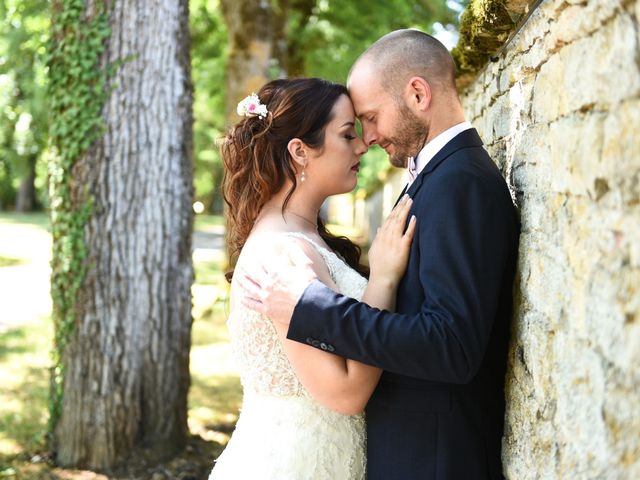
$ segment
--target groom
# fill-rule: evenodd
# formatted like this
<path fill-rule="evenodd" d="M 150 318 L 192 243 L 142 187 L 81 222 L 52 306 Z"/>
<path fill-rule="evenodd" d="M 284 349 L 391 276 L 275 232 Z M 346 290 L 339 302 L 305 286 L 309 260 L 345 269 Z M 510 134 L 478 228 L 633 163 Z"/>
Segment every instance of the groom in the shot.
<path fill-rule="evenodd" d="M 289 324 L 288 338 L 381 368 L 385 371 L 366 408 L 368 444 L 368 480 L 445 479 L 449 480 L 502 479 L 501 454 L 504 408 L 504 382 L 512 303 L 512 289 L 518 245 L 518 221 L 506 183 L 482 145 L 480 137 L 465 119 L 455 86 L 455 66 L 446 48 L 431 36 L 415 30 L 399 30 L 382 37 L 359 58 L 349 74 L 348 85 L 367 145 L 378 144 L 386 150 L 393 166 L 408 167 L 411 180 L 406 191 L 413 199 L 412 212 L 418 219 L 407 271 L 397 290 L 397 313 L 381 311 L 336 293 L 319 282 L 305 266 L 285 266 L 254 280 L 262 290 L 250 304 L 276 321 Z"/>

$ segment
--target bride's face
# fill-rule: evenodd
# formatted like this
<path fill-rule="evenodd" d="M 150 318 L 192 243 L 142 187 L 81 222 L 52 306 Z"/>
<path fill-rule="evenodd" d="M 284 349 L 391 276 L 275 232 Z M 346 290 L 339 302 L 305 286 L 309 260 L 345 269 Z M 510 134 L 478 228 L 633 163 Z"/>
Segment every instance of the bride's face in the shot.
<path fill-rule="evenodd" d="M 326 196 L 349 192 L 355 188 L 357 181 L 357 176 L 360 166 L 360 158 L 367 150 L 365 143 L 357 134 L 355 128 L 355 114 L 351 101 L 346 95 L 342 95 L 337 101 L 332 110 L 333 115 L 325 130 L 324 146 L 312 155 L 306 169 L 306 182 L 313 183 L 314 189 Z"/>

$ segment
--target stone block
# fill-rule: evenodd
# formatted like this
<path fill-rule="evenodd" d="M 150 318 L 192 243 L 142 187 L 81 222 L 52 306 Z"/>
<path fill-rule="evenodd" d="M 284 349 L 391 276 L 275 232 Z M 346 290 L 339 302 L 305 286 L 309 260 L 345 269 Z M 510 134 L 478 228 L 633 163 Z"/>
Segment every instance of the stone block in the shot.
<path fill-rule="evenodd" d="M 640 72 L 636 57 L 638 53 L 635 41 L 636 31 L 632 18 L 626 14 L 621 14 L 614 20 L 608 23 L 591 36 L 572 43 L 560 51 L 560 59 L 564 66 L 564 77 L 558 86 L 566 91 L 566 103 L 560 111 L 561 116 L 571 111 L 577 111 L 592 108 L 610 108 L 626 98 L 633 98 L 640 95 Z"/>
<path fill-rule="evenodd" d="M 529 49 L 525 52 L 519 60 L 519 66 L 522 71 L 526 73 L 534 72 L 540 70 L 541 66 L 549 59 L 550 55 L 547 49 L 546 50 L 544 39 L 540 39 L 533 43 Z"/>
<path fill-rule="evenodd" d="M 557 118 L 566 111 L 566 92 L 563 87 L 564 69 L 564 63 L 559 55 L 553 55 L 547 62 L 542 65 L 538 74 L 536 75 L 532 102 L 532 106 L 533 120 L 537 123 L 549 123 Z"/>
<path fill-rule="evenodd" d="M 484 98 L 491 99 L 491 103 L 497 97 L 499 92 L 498 87 L 498 83 L 496 75 L 492 74 L 487 76 L 488 77 L 485 83 L 485 90 L 483 94 Z"/>
<path fill-rule="evenodd" d="M 551 175 L 549 158 L 550 147 L 547 138 L 549 128 L 545 125 L 531 125 L 518 130 L 518 136 L 513 138 L 514 145 L 509 148 L 510 157 L 506 160 L 511 164 L 514 185 L 518 191 L 522 191 L 528 194 L 542 195 L 550 189 Z"/>
<path fill-rule="evenodd" d="M 490 114 L 491 108 L 487 108 L 483 111 L 481 116 L 477 118 L 474 124 L 484 144 L 492 144 L 495 140 L 493 135 L 493 131 Z"/>
<path fill-rule="evenodd" d="M 624 203 L 628 205 L 640 205 L 640 132 L 637 127 L 640 123 L 640 100 L 636 99 L 622 103 L 609 113 L 604 124 L 604 136 L 601 161 L 597 171 L 598 175 L 607 182 L 607 189 L 619 192 Z"/>
<path fill-rule="evenodd" d="M 603 362 L 622 371 L 631 371 L 634 367 L 633 359 L 637 359 L 638 350 L 629 349 L 627 344 L 629 331 L 628 312 L 638 311 L 634 301 L 638 293 L 638 284 L 631 284 L 640 280 L 637 275 L 621 264 L 616 257 L 621 257 L 624 253 L 613 250 L 606 252 L 594 252 L 592 258 L 597 258 L 607 266 L 591 263 L 591 270 L 585 284 L 585 293 L 587 298 L 585 323 L 586 329 L 586 338 L 591 338 L 594 346 L 601 355 Z M 614 270 L 616 274 L 612 277 Z"/>
<path fill-rule="evenodd" d="M 606 429 L 602 411 L 605 393 L 605 382 L 604 367 L 598 355 L 590 348 L 589 344 L 573 337 L 570 329 L 558 335 L 555 353 L 560 361 L 556 362 L 556 374 L 554 378 L 557 410 L 555 420 L 560 459 L 556 467 L 559 478 L 602 478 L 608 467 L 608 446 L 606 440 Z"/>
<path fill-rule="evenodd" d="M 509 135 L 511 131 L 512 119 L 512 114 L 516 114 L 518 112 L 511 109 L 509 103 L 509 94 L 503 94 L 497 98 L 491 108 L 487 113 L 488 121 L 491 126 L 492 132 L 492 137 L 495 139 L 500 139 Z"/>
<path fill-rule="evenodd" d="M 595 181 L 594 170 L 600 162 L 600 153 L 602 149 L 604 114 L 593 114 L 591 115 L 580 115 L 563 118 L 551 124 L 549 129 L 550 157 L 552 168 L 552 191 L 557 192 L 564 192 L 574 195 L 588 195 Z"/>
<path fill-rule="evenodd" d="M 518 54 L 527 51 L 536 42 L 541 38 L 545 36 L 550 29 L 555 15 L 555 11 L 548 8 L 548 2 L 545 2 L 533 12 L 526 23 L 514 39 L 518 46 L 515 50 Z"/>
<path fill-rule="evenodd" d="M 609 448 L 610 454 L 610 464 L 609 477 L 614 478 L 626 478 L 633 479 L 640 478 L 640 438 L 637 434 L 640 430 L 640 418 L 637 414 L 638 405 L 640 405 L 640 391 L 632 378 L 626 377 L 618 378 L 614 375 L 610 375 L 607 380 L 609 385 L 603 411 L 607 429 L 607 436 L 610 440 Z M 635 334 L 640 334 L 637 330 Z"/>
<path fill-rule="evenodd" d="M 586 35 L 588 32 L 585 31 L 584 24 L 581 20 L 585 9 L 585 5 L 575 5 L 568 7 L 561 11 L 557 20 L 552 26 L 549 33 L 546 37 L 544 42 L 546 50 L 550 53 L 556 52 L 565 45 L 570 43 Z"/>
<path fill-rule="evenodd" d="M 635 57 L 637 53 L 635 41 L 629 41 L 636 35 L 632 20 L 628 15 L 621 15 L 589 37 L 579 40 L 564 47 L 556 55 L 552 55 L 546 63 L 542 65 L 536 79 L 535 95 L 533 105 L 535 122 L 549 122 L 573 112 L 595 108 L 605 109 L 610 108 L 626 98 L 634 98 L 640 94 L 640 72 Z"/>
<path fill-rule="evenodd" d="M 499 79 L 499 91 L 502 93 L 507 91 L 517 80 L 513 74 L 512 69 L 505 68 L 505 69 L 501 71 Z"/>
<path fill-rule="evenodd" d="M 621 9 L 622 5 L 619 0 L 608 0 L 606 1 L 594 1 L 583 3 L 579 2 L 574 4 L 570 4 L 565 8 L 561 9 L 556 22 L 551 25 L 550 31 L 545 40 L 545 45 L 550 52 L 555 52 L 565 45 L 573 42 L 579 39 L 590 35 L 599 29 L 614 16 L 617 10 Z"/>

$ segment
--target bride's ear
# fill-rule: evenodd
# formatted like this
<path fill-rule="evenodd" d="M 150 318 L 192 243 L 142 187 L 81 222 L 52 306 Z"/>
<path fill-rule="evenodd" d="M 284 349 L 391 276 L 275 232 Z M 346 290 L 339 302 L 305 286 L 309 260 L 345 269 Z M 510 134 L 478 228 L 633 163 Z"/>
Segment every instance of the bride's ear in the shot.
<path fill-rule="evenodd" d="M 293 138 L 295 139 L 290 140 L 287 146 L 288 151 L 292 159 L 301 169 L 307 166 L 308 158 L 308 149 L 304 142 L 297 138 Z"/>

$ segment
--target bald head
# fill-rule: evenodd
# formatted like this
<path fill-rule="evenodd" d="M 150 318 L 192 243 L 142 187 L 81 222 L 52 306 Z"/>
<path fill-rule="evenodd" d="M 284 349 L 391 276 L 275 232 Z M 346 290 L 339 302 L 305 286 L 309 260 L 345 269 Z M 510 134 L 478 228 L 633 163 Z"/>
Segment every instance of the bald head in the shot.
<path fill-rule="evenodd" d="M 417 30 L 405 29 L 392 32 L 380 38 L 360 56 L 353 66 L 349 74 L 349 80 L 353 75 L 365 73 L 369 78 L 377 78 L 383 89 L 394 96 L 398 96 L 408 80 L 415 76 L 421 77 L 428 81 L 433 89 L 443 94 L 456 92 L 455 77 L 455 64 L 450 54 L 444 45 L 433 37 Z"/>

